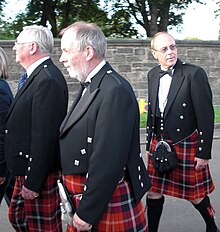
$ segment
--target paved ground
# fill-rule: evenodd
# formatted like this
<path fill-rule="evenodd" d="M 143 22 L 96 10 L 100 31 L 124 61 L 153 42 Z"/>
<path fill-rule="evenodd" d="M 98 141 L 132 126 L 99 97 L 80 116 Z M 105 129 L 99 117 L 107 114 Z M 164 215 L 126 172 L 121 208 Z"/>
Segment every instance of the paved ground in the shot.
<path fill-rule="evenodd" d="M 174 198 L 166 197 L 163 214 L 161 220 L 159 232 L 205 232 L 205 228 L 204 223 L 199 214 L 189 202 L 182 200 Z M 214 141 L 213 146 L 212 160 L 210 162 L 211 172 L 216 185 L 216 189 L 210 196 L 212 204 L 215 208 L 216 212 L 215 218 L 218 225 L 220 228 L 220 171 L 219 167 L 220 161 L 220 128 L 215 129 Z M 10 225 L 7 218 L 7 207 L 4 201 L 0 208 L 0 232 L 12 232 L 14 231 Z M 145 203 L 145 199 L 143 199 L 143 203 Z M 143 150 L 144 152 L 144 146 L 142 146 Z"/>

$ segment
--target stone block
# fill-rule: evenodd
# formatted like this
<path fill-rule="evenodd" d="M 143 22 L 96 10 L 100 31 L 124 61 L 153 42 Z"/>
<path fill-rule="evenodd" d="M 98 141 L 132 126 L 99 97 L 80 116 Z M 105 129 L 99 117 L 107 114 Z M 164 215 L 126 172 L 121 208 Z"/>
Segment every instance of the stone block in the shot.
<path fill-rule="evenodd" d="M 147 72 L 158 63 L 153 57 L 149 48 L 150 42 L 149 40 L 130 39 L 108 39 L 107 60 L 116 70 L 130 82 L 134 89 L 137 98 L 147 98 Z M 207 73 L 213 93 L 213 103 L 216 105 L 220 105 L 219 88 L 220 90 L 220 70 L 219 66 L 220 62 L 220 41 L 187 41 L 178 41 L 178 50 L 179 58 L 183 61 L 198 65 L 204 68 Z M 23 69 L 19 64 L 15 62 L 15 52 L 11 49 L 14 45 L 14 40 L 8 41 L 0 41 L 0 45 L 5 51 L 8 56 L 9 64 L 9 77 L 8 81 L 15 95 L 16 94 L 18 81 L 23 70 Z M 78 81 L 69 77 L 68 73 L 59 59 L 61 54 L 60 43 L 60 39 L 55 39 L 55 46 L 51 57 L 54 62 L 60 69 L 66 78 L 69 90 L 69 101 L 72 102 L 77 94 L 79 87 Z"/>

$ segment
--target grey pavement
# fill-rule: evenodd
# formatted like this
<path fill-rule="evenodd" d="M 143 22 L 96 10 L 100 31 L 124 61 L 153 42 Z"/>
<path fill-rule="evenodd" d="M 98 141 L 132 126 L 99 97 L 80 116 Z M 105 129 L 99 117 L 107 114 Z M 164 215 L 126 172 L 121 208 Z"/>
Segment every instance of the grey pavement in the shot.
<path fill-rule="evenodd" d="M 205 232 L 205 225 L 200 215 L 189 202 L 180 199 L 168 197 L 166 195 L 165 200 L 164 208 L 160 223 L 159 232 Z M 212 175 L 216 186 L 215 190 L 210 196 L 211 202 L 214 207 L 216 212 L 215 217 L 216 223 L 220 228 L 220 167 L 220 134 L 220 125 L 218 124 L 215 128 L 214 135 L 214 139 L 212 153 L 212 158 L 210 162 L 210 166 Z M 3 201 L 0 207 L 0 232 L 12 232 L 14 231 L 11 226 L 8 220 L 7 215 L 7 207 L 5 201 Z M 142 152 L 144 155 L 144 145 L 142 145 Z M 145 204 L 145 196 L 143 199 L 143 204 Z M 63 227 L 65 228 L 65 222 Z"/>

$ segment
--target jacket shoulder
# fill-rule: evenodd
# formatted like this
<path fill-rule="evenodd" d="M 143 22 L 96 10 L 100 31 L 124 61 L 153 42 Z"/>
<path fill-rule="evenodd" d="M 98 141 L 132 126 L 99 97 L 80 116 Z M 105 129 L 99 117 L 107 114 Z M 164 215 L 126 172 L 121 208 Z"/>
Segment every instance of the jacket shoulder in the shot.
<path fill-rule="evenodd" d="M 182 64 L 181 64 L 183 69 L 188 69 L 193 71 L 194 69 L 194 71 L 199 70 L 205 70 L 203 68 L 195 64 L 188 63 L 186 62 L 182 62 Z"/>
<path fill-rule="evenodd" d="M 150 74 L 156 72 L 154 71 L 158 71 L 160 69 L 160 65 L 158 65 L 160 64 L 156 65 L 150 69 L 148 73 Z"/>

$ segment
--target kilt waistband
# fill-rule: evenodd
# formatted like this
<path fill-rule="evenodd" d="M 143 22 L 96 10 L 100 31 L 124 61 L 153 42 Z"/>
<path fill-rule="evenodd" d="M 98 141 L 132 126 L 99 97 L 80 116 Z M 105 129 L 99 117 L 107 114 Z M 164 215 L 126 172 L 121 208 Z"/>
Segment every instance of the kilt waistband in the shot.
<path fill-rule="evenodd" d="M 64 175 L 63 178 L 63 182 L 67 189 L 71 189 L 71 193 L 72 192 L 77 195 L 83 193 L 84 191 L 84 187 L 86 183 L 87 179 L 87 174 L 73 174 L 71 175 Z M 119 181 L 118 184 L 122 183 L 123 181 L 127 181 L 126 169 L 124 169 L 122 176 Z"/>

